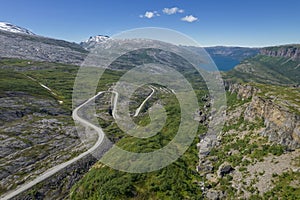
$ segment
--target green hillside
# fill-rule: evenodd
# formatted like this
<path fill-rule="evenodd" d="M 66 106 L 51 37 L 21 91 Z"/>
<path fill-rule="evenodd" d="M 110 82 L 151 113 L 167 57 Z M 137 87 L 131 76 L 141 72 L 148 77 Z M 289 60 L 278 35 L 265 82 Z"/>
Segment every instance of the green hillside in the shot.
<path fill-rule="evenodd" d="M 274 57 L 262 55 L 259 55 L 252 58 L 246 60 L 232 70 L 225 74 L 226 79 L 238 81 L 243 82 L 253 82 L 273 84 L 282 85 L 291 85 L 300 84 L 300 62 L 293 61 L 287 58 L 279 57 Z"/>

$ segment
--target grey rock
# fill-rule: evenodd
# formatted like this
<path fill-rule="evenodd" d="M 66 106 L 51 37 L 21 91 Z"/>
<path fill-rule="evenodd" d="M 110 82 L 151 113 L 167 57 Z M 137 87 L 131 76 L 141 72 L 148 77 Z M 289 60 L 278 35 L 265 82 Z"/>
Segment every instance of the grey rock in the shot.
<path fill-rule="evenodd" d="M 80 45 L 60 40 L 57 40 L 39 36 L 33 35 L 28 35 L 4 31 L 0 31 L 0 44 L 1 42 L 0 51 L 0 57 L 25 59 L 29 60 L 42 61 L 55 62 L 73 64 L 80 65 L 83 61 L 88 52 L 81 47 Z"/>
<path fill-rule="evenodd" d="M 224 198 L 225 196 L 225 194 L 221 191 L 219 191 L 211 189 L 207 191 L 206 194 L 206 198 L 210 200 L 219 200 Z"/>
<path fill-rule="evenodd" d="M 283 145 L 292 150 L 300 147 L 300 116 L 292 112 L 288 109 L 281 106 L 277 104 L 273 101 L 256 95 L 260 90 L 254 87 L 249 85 L 237 84 L 229 84 L 229 91 L 233 93 L 237 93 L 239 98 L 251 98 L 251 101 L 246 108 L 244 114 L 244 119 L 250 121 L 254 121 L 257 117 L 264 119 L 265 130 L 261 134 L 261 135 L 269 138 L 269 141 L 279 144 Z"/>
<path fill-rule="evenodd" d="M 227 163 L 223 163 L 219 168 L 217 173 L 219 177 L 222 177 L 226 175 L 232 173 L 230 172 L 234 171 L 234 169 L 231 165 Z"/>
<path fill-rule="evenodd" d="M 251 121 L 255 119 L 255 117 L 263 118 L 265 126 L 266 126 L 265 130 L 260 134 L 263 136 L 268 137 L 270 141 L 283 145 L 291 149 L 300 148 L 300 122 L 298 114 L 293 113 L 286 109 L 276 104 L 269 100 L 266 100 L 260 97 L 254 96 L 251 102 L 245 111 L 244 115 L 245 119 Z"/>
<path fill-rule="evenodd" d="M 270 47 L 264 48 L 260 50 L 260 54 L 270 56 L 277 57 L 281 57 L 290 58 L 295 61 L 300 61 L 300 47 L 296 45 L 285 45 L 280 47 L 274 48 Z"/>

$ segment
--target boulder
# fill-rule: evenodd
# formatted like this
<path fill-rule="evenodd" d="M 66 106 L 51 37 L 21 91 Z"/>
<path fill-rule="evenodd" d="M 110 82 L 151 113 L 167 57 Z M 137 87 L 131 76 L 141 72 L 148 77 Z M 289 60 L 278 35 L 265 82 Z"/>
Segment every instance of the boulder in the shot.
<path fill-rule="evenodd" d="M 217 173 L 219 177 L 222 177 L 226 175 L 232 173 L 230 172 L 234 171 L 234 169 L 231 165 L 227 163 L 223 163 L 219 168 Z"/>

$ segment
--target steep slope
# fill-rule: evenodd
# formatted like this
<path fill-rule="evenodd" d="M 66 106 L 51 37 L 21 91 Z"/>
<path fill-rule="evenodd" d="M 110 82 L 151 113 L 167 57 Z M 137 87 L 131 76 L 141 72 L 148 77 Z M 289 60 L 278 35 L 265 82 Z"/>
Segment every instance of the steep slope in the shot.
<path fill-rule="evenodd" d="M 253 83 L 230 85 L 227 95 L 228 104 L 225 125 L 218 137 L 218 143 L 211 147 L 209 154 L 202 154 L 201 148 L 204 142 L 202 139 L 198 145 L 199 149 L 199 162 L 198 171 L 204 178 L 203 189 L 207 199 L 272 199 L 275 197 L 279 199 L 298 199 L 299 195 L 299 183 L 293 184 L 294 180 L 299 180 L 300 174 L 300 148 L 300 92 L 295 88 Z"/>
<path fill-rule="evenodd" d="M 19 33 L 31 35 L 35 35 L 34 33 L 26 29 L 12 24 L 7 22 L 0 22 L 0 30 L 7 31 L 15 33 Z"/>
<path fill-rule="evenodd" d="M 40 61 L 57 62 L 62 63 L 76 64 L 77 65 L 81 64 L 85 57 L 88 52 L 79 45 L 74 43 L 67 42 L 62 40 L 58 40 L 34 35 L 23 34 L 0 30 L 0 58 L 13 58 L 33 60 Z"/>
<path fill-rule="evenodd" d="M 225 77 L 231 80 L 237 80 L 245 82 L 253 82 L 284 85 L 300 85 L 300 61 L 298 61 L 298 52 L 296 44 L 294 47 L 288 46 L 273 47 L 267 48 L 262 49 L 260 54 L 252 58 L 248 59 L 244 61 L 226 74 Z M 278 49 L 278 51 L 270 50 L 271 49 Z M 293 48 L 295 50 L 289 50 Z"/>

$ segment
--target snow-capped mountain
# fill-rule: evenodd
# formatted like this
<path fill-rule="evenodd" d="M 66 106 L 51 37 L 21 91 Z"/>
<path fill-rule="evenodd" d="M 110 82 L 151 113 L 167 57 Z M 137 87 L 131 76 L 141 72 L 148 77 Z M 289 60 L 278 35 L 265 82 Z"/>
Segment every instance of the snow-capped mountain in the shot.
<path fill-rule="evenodd" d="M 83 42 L 80 43 L 80 45 L 86 49 L 90 49 L 95 47 L 98 44 L 105 42 L 111 38 L 108 36 L 102 35 L 98 35 L 96 36 L 92 36 L 87 40 Z"/>
<path fill-rule="evenodd" d="M 89 39 L 84 42 L 86 43 L 95 42 L 99 43 L 104 42 L 109 39 L 109 36 L 99 35 L 95 36 L 93 36 L 89 38 Z"/>
<path fill-rule="evenodd" d="M 19 33 L 31 35 L 36 35 L 30 31 L 26 29 L 12 24 L 5 22 L 0 22 L 0 30 L 12 32 L 17 33 Z"/>

